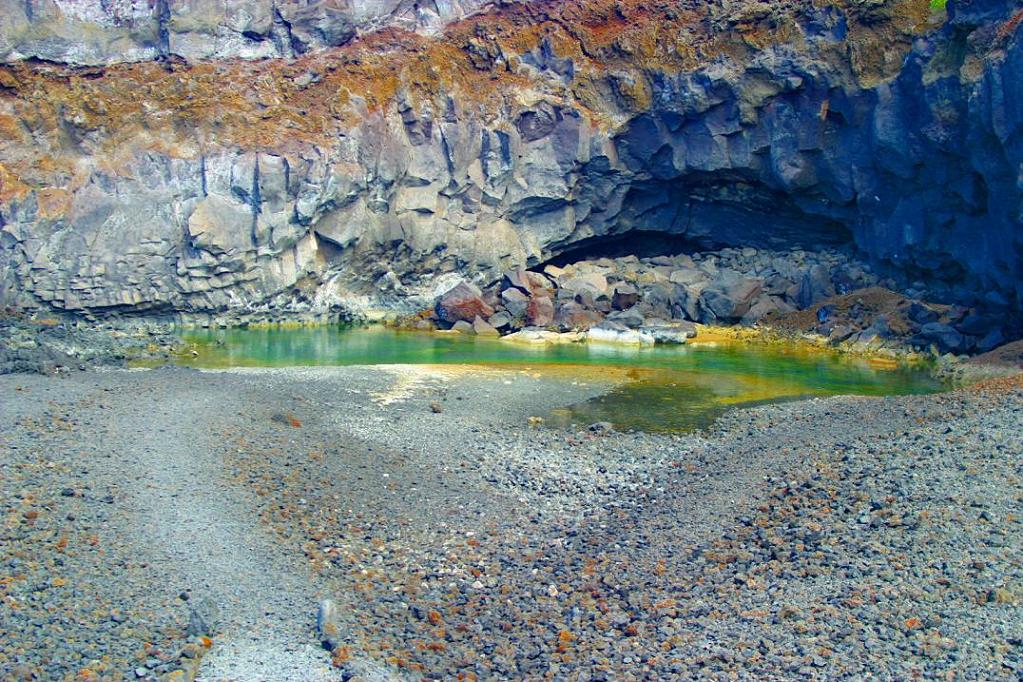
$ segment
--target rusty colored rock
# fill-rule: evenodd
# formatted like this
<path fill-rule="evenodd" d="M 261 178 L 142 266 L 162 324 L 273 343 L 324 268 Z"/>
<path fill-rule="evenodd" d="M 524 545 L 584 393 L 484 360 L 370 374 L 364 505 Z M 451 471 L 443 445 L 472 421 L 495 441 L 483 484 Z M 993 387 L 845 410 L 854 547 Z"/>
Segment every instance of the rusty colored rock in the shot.
<path fill-rule="evenodd" d="M 460 321 L 471 323 L 478 317 L 487 318 L 494 314 L 494 309 L 483 300 L 480 290 L 469 282 L 462 282 L 442 296 L 436 304 L 436 311 L 439 319 L 449 324 L 453 324 Z"/>

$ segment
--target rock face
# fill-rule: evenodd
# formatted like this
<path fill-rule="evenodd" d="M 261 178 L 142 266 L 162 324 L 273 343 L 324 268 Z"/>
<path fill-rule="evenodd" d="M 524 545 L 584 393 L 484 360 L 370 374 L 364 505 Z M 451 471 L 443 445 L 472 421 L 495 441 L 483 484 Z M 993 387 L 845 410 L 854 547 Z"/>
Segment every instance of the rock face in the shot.
<path fill-rule="evenodd" d="M 683 3 L 597 0 L 500 4 L 461 22 L 443 23 L 478 9 L 479 3 L 411 3 L 437 19 L 407 21 L 408 28 L 431 26 L 432 36 L 399 29 L 410 2 L 289 4 L 232 1 L 147 4 L 0 0 L 9 18 L 0 37 L 0 147 L 0 302 L 90 314 L 137 312 L 199 315 L 278 310 L 316 311 L 366 306 L 418 308 L 465 276 L 485 286 L 510 271 L 600 249 L 683 241 L 700 247 L 817 248 L 849 244 L 920 291 L 1010 320 L 1023 298 L 1023 13 L 1006 0 L 949 1 L 947 14 L 918 0 L 877 3 Z M 707 303 L 723 319 L 743 319 L 764 298 L 753 290 L 730 310 Z M 822 276 L 808 272 L 795 298 L 818 300 Z M 181 62 L 222 56 L 280 57 L 260 62 Z M 504 302 L 510 314 L 525 314 L 533 295 L 519 288 L 519 301 Z M 28 56 L 70 64 L 108 64 L 89 68 L 15 61 Z M 352 41 L 354 32 L 377 23 L 392 25 Z"/>
<path fill-rule="evenodd" d="M 200 59 L 294 57 L 315 50 L 343 45 L 354 39 L 359 32 L 390 25 L 431 33 L 449 21 L 466 17 L 485 4 L 483 0 L 449 0 L 438 2 L 416 2 L 407 0 L 111 0 L 0 0 L 0 12 L 5 19 L 0 25 L 0 60 L 36 59 L 78 65 L 93 65 L 177 57 L 191 61 Z"/>

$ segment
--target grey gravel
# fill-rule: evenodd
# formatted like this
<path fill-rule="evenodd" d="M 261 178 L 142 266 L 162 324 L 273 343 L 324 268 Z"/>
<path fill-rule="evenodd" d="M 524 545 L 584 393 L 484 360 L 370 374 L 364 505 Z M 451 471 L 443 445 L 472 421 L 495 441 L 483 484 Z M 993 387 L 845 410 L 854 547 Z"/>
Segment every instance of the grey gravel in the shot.
<path fill-rule="evenodd" d="M 0 676 L 58 680 L 91 668 L 99 674 L 154 677 L 179 669 L 203 679 L 336 680 L 361 674 L 372 679 L 864 679 L 1018 679 L 1023 671 L 1023 537 L 1021 533 L 1023 392 L 1018 381 L 934 396 L 819 399 L 731 412 L 704 433 L 661 435 L 549 428 L 529 418 L 607 390 L 607 378 L 456 368 L 358 367 L 217 372 L 170 370 L 1 378 L 0 431 L 4 460 L 0 578 L 5 623 L 0 640 Z M 206 599 L 219 611 L 210 649 L 186 632 L 190 615 Z M 316 607 L 333 599 L 342 636 L 331 654 L 320 645 Z"/>

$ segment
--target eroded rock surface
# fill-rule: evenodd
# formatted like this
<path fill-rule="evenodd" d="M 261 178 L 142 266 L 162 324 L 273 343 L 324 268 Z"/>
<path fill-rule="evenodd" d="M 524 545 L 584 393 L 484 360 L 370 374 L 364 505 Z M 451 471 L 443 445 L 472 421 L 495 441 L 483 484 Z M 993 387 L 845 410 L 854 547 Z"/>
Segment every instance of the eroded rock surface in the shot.
<path fill-rule="evenodd" d="M 0 71 L 0 274 L 2 302 L 79 313 L 139 312 L 184 315 L 336 314 L 361 307 L 419 310 L 466 276 L 485 286 L 509 271 L 640 239 L 683 240 L 698 247 L 819 248 L 849 244 L 936 300 L 981 307 L 1011 324 L 1023 293 L 1020 170 L 1023 166 L 1023 14 L 1008 1 L 949 1 L 947 14 L 916 0 L 881 3 L 692 3 L 591 0 L 502 4 L 440 29 L 440 23 L 479 8 L 469 3 L 439 5 L 433 36 L 388 26 L 337 48 L 341 38 L 311 38 L 303 55 L 274 48 L 274 20 L 251 31 L 218 17 L 252 4 L 170 5 L 171 25 L 183 31 L 185 11 L 214 16 L 194 34 L 196 48 L 166 50 L 162 60 L 84 68 L 38 63 L 8 63 Z M 160 57 L 107 42 L 96 59 L 8 46 L 6 60 L 28 55 L 76 64 Z M 129 25 L 91 11 L 68 19 L 58 2 L 39 17 L 64 17 L 74 49 L 86 47 L 79 23 Z M 344 9 L 356 24 L 403 16 L 397 3 L 369 3 Z M 246 52 L 219 33 L 229 25 L 266 53 Z M 724 318 L 744 318 L 760 294 L 751 290 L 742 305 L 718 312 Z M 267 61 L 193 61 L 224 56 L 279 56 Z M 298 6 L 270 5 L 298 31 L 288 14 Z M 312 25 L 328 5 L 309 5 Z"/>
<path fill-rule="evenodd" d="M 90 65 L 178 57 L 189 60 L 228 58 L 254 59 L 298 56 L 314 50 L 346 45 L 361 32 L 392 25 L 428 33 L 434 32 L 450 21 L 470 15 L 486 3 L 482 0 L 448 0 L 420 2 L 409 0 L 144 0 L 1 0 L 0 11 L 6 20 L 0 24 L 0 57 L 7 61 L 35 59 L 78 65 Z"/>

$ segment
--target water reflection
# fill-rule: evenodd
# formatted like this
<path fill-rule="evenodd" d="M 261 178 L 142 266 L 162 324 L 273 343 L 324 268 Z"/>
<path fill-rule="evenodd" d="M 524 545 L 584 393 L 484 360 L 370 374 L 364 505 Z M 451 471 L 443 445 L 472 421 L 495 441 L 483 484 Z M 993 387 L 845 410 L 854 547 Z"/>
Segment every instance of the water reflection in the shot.
<path fill-rule="evenodd" d="M 794 399 L 799 397 L 844 394 L 879 395 L 931 392 L 943 388 L 925 369 L 899 366 L 879 367 L 866 360 L 800 348 L 737 345 L 713 345 L 637 347 L 602 344 L 574 344 L 539 346 L 511 343 L 499 339 L 396 331 L 380 328 L 342 330 L 329 327 L 290 329 L 236 329 L 185 334 L 186 340 L 196 345 L 197 357 L 182 359 L 183 363 L 202 367 L 415 364 L 532 365 L 536 366 L 561 365 L 626 368 L 634 380 L 600 398 L 554 412 L 549 420 L 563 425 L 610 421 L 618 427 L 658 431 L 684 430 L 705 425 L 729 406 Z"/>

